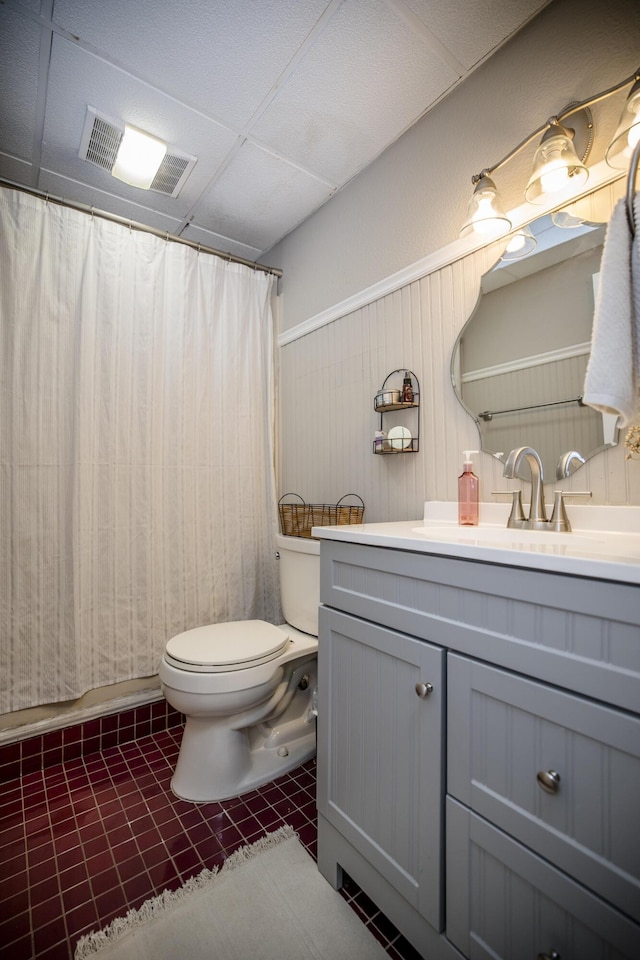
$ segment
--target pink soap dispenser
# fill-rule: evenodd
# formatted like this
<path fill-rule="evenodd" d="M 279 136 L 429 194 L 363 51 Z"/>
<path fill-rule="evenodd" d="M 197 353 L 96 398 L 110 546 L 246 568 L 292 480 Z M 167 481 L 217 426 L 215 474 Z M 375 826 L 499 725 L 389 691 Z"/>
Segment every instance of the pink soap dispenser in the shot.
<path fill-rule="evenodd" d="M 463 472 L 458 479 L 458 519 L 459 525 L 477 525 L 479 521 L 479 480 L 472 470 L 472 456 L 478 450 L 466 450 L 464 454 Z"/>

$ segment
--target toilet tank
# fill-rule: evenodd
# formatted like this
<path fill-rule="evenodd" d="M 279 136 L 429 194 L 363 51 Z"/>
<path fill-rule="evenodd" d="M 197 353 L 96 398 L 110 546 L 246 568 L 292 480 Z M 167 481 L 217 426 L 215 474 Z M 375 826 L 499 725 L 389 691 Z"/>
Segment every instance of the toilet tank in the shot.
<path fill-rule="evenodd" d="M 276 535 L 276 548 L 279 554 L 279 572 L 281 605 L 286 623 L 306 633 L 318 636 L 318 613 L 320 586 L 320 542 L 314 539 Z"/>

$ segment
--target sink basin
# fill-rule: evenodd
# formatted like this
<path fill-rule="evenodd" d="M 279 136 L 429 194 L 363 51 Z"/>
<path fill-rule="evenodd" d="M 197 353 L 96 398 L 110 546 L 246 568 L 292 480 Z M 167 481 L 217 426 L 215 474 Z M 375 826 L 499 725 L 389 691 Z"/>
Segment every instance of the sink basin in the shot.
<path fill-rule="evenodd" d="M 315 528 L 320 539 L 335 540 L 455 559 L 462 559 L 635 584 L 640 588 L 640 506 L 595 506 L 569 505 L 568 512 L 574 530 L 568 533 L 541 530 L 511 529 L 506 526 L 509 513 L 509 504 L 480 503 L 480 525 L 472 527 L 458 525 L 456 501 L 426 501 L 423 520 L 415 519 Z"/>
<path fill-rule="evenodd" d="M 418 533 L 429 539 L 437 541 L 461 543 L 473 543 L 510 549 L 530 549 L 535 550 L 540 546 L 547 549 L 558 547 L 570 547 L 574 550 L 600 548 L 606 541 L 606 536 L 595 534 L 587 536 L 580 533 L 565 533 L 480 525 L 474 526 L 440 525 L 427 524 L 412 528 L 413 532 Z"/>

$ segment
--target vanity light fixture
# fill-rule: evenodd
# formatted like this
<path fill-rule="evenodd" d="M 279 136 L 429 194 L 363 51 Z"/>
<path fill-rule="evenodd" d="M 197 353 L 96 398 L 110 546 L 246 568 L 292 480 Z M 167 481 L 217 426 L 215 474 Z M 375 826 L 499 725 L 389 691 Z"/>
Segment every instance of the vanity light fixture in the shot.
<path fill-rule="evenodd" d="M 582 151 L 582 158 L 578 156 L 574 142 L 576 130 L 563 125 L 553 117 L 535 153 L 532 172 L 525 191 L 525 200 L 530 203 L 544 203 L 548 197 L 561 197 L 567 190 L 580 187 L 588 180 L 589 174 L 584 162 L 590 151 L 592 140 L 593 121 L 590 111 L 585 110 L 586 124 L 589 134 L 587 142 Z"/>
<path fill-rule="evenodd" d="M 157 138 L 129 125 L 125 125 L 125 129 L 118 150 L 115 162 L 111 170 L 113 176 L 133 186 L 143 189 L 149 189 L 167 152 L 167 144 Z"/>
<path fill-rule="evenodd" d="M 481 235 L 487 240 L 496 239 L 509 231 L 511 223 L 501 209 L 495 184 L 488 175 L 480 175 L 475 183 L 475 189 L 469 204 L 467 218 L 461 230 L 461 236 L 465 237 L 473 233 Z"/>
<path fill-rule="evenodd" d="M 560 209 L 555 211 L 551 215 L 551 220 L 554 226 L 563 229 L 576 229 L 585 225 L 586 221 L 582 218 L 572 213 L 567 209 Z"/>
<path fill-rule="evenodd" d="M 635 146 L 640 140 L 640 79 L 637 78 L 631 89 L 626 103 L 623 109 L 618 127 L 608 148 L 606 156 L 607 163 L 614 168 L 626 169 Z"/>
<path fill-rule="evenodd" d="M 550 199 L 558 203 L 568 200 L 586 183 L 589 173 L 585 164 L 593 141 L 593 121 L 589 107 L 617 92 L 627 85 L 633 83 L 617 130 L 606 154 L 606 159 L 610 166 L 624 168 L 630 157 L 634 144 L 640 140 L 640 69 L 611 88 L 583 101 L 569 104 L 556 116 L 550 117 L 545 124 L 526 137 L 502 159 L 472 177 L 474 192 L 470 201 L 467 215 L 460 232 L 461 237 L 477 234 L 487 239 L 496 239 L 507 234 L 512 226 L 507 215 L 500 209 L 493 174 L 538 137 L 542 137 L 534 158 L 533 170 L 525 190 L 525 200 L 530 203 L 544 204 Z"/>
<path fill-rule="evenodd" d="M 505 250 L 501 257 L 502 262 L 509 262 L 518 260 L 531 254 L 537 245 L 537 241 L 530 228 L 526 226 L 512 234 Z"/>

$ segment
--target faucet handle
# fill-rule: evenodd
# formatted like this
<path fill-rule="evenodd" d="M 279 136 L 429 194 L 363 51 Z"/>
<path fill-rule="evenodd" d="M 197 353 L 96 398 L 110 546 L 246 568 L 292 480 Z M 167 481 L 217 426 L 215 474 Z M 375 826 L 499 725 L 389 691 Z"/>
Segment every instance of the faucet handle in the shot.
<path fill-rule="evenodd" d="M 509 491 L 492 491 L 492 495 L 497 496 L 512 496 L 512 505 L 510 514 L 507 523 L 507 528 L 521 528 L 526 519 L 524 513 L 521 498 L 521 489 Z"/>
<path fill-rule="evenodd" d="M 571 525 L 565 509 L 564 500 L 568 497 L 575 497 L 590 498 L 593 494 L 589 491 L 574 491 L 554 490 L 554 504 L 551 518 L 549 522 L 551 529 L 556 532 L 571 532 Z"/>

